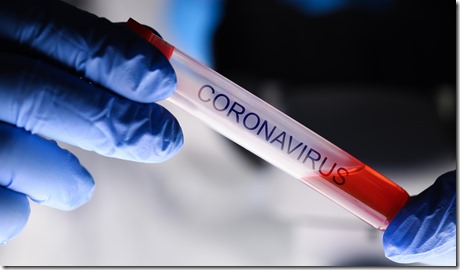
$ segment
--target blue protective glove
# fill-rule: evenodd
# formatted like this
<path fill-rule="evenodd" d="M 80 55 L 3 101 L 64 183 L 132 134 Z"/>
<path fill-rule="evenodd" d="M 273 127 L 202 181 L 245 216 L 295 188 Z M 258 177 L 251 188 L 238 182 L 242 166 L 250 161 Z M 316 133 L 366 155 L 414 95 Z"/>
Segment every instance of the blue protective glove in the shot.
<path fill-rule="evenodd" d="M 47 138 L 61 141 L 105 156 L 140 162 L 160 162 L 174 155 L 183 144 L 182 132 L 176 119 L 165 109 L 154 102 L 164 99 L 174 92 L 176 84 L 175 74 L 167 59 L 149 43 L 122 25 L 113 23 L 59 1 L 15 1 L 0 1 L 0 243 L 7 241 L 19 233 L 26 224 L 30 211 L 27 197 L 41 204 L 65 210 L 75 209 L 89 200 L 95 187 L 92 177 L 80 164 L 76 157 Z"/>
<path fill-rule="evenodd" d="M 383 243 L 385 254 L 388 258 L 396 262 L 403 263 L 413 263 L 418 262 L 436 265 L 456 265 L 456 171 L 452 171 L 440 176 L 433 185 L 415 197 L 411 197 L 407 204 L 401 209 L 389 225 L 386 230 L 383 236 Z"/>

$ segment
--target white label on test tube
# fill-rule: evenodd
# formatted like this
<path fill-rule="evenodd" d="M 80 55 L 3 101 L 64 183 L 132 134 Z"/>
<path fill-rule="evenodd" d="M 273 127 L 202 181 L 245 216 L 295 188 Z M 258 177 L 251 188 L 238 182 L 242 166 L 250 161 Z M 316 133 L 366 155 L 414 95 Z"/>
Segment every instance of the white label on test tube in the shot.
<path fill-rule="evenodd" d="M 177 91 L 167 100 L 203 121 L 218 132 L 277 167 L 297 178 L 345 208 L 377 229 L 384 230 L 391 220 L 407 201 L 409 196 L 405 190 L 385 177 L 315 133 L 270 105 L 216 72 L 191 58 L 157 36 L 148 28 L 129 18 L 128 26 L 146 39 L 162 52 L 169 60 L 175 71 L 177 78 Z"/>

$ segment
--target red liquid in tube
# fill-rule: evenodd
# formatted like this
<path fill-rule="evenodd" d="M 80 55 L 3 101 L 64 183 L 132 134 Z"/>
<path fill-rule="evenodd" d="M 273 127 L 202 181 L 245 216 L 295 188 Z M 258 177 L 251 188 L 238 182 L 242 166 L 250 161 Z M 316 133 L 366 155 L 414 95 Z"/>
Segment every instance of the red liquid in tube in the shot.
<path fill-rule="evenodd" d="M 320 177 L 316 176 L 304 177 L 301 180 L 319 191 L 353 213 L 362 212 L 367 213 L 364 215 L 357 215 L 362 219 L 374 227 L 380 230 L 385 230 L 388 225 L 397 213 L 405 204 L 410 197 L 405 190 L 381 174 L 366 165 L 362 167 L 348 171 L 348 173 L 344 173 L 344 178 Z"/>

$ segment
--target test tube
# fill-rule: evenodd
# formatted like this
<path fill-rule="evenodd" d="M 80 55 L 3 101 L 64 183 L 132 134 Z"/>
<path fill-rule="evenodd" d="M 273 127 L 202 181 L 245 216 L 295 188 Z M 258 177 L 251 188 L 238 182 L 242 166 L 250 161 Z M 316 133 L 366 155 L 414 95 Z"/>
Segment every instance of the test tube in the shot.
<path fill-rule="evenodd" d="M 191 58 L 153 33 L 150 29 L 130 18 L 128 22 L 128 27 L 146 39 L 163 53 L 169 60 L 177 75 L 177 90 L 167 101 L 179 107 L 203 121 L 211 128 L 265 160 L 303 182 L 343 207 L 372 226 L 383 231 L 395 215 L 405 204 L 409 197 L 405 190 L 376 171 L 254 95 L 216 72 Z"/>

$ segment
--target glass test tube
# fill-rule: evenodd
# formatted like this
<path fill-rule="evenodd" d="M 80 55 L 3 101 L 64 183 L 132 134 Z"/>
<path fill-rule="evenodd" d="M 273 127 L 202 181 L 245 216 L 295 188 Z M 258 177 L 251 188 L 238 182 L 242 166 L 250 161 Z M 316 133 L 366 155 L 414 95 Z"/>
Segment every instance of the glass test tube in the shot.
<path fill-rule="evenodd" d="M 194 60 L 157 36 L 148 28 L 129 18 L 128 27 L 145 38 L 162 52 L 170 61 L 176 73 L 177 79 L 177 91 L 166 100 L 205 122 L 210 127 L 243 147 L 310 186 L 379 230 L 385 230 L 391 220 L 407 201 L 409 196 L 405 190 L 385 177 L 312 131 L 257 97 L 211 69 Z"/>

